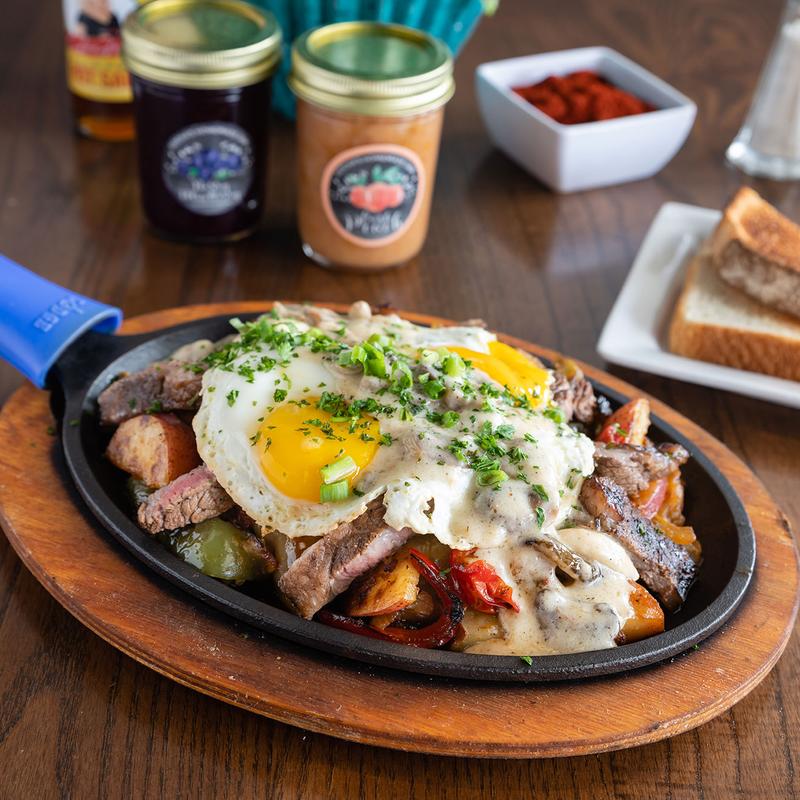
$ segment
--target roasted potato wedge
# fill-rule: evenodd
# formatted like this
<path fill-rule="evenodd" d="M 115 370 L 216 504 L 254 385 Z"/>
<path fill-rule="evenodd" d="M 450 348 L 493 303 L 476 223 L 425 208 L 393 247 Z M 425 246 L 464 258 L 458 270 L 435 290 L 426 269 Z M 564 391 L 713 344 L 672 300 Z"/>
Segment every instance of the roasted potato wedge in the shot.
<path fill-rule="evenodd" d="M 656 599 L 643 587 L 637 583 L 629 581 L 631 587 L 630 602 L 634 612 L 633 616 L 627 620 L 617 637 L 617 644 L 630 643 L 652 636 L 664 631 L 664 612 Z"/>
<path fill-rule="evenodd" d="M 123 422 L 114 433 L 105 454 L 113 464 L 141 481 L 149 488 L 161 488 L 179 476 L 191 470 L 200 464 L 200 458 L 197 451 L 194 434 L 191 427 L 172 414 L 144 414 Z"/>
<path fill-rule="evenodd" d="M 435 602 L 429 591 L 421 589 L 415 602 L 401 610 L 386 614 L 371 617 L 370 626 L 378 630 L 382 630 L 391 625 L 399 623 L 423 624 L 433 618 L 437 611 Z"/>
<path fill-rule="evenodd" d="M 387 615 L 407 607 L 416 601 L 419 591 L 419 574 L 407 552 L 386 559 L 362 581 L 357 582 L 350 590 L 345 601 L 344 612 L 349 615 L 358 617 Z"/>

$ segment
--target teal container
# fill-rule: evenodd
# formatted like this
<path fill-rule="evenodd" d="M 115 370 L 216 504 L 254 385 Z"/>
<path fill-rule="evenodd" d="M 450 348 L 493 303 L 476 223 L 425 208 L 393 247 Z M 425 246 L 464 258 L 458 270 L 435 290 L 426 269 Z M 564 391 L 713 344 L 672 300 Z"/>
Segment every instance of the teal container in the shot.
<path fill-rule="evenodd" d="M 444 41 L 455 56 L 471 36 L 483 15 L 494 13 L 498 0 L 251 0 L 253 4 L 272 12 L 277 19 L 283 32 L 283 59 L 273 82 L 273 107 L 289 118 L 294 118 L 295 100 L 286 83 L 291 64 L 290 52 L 292 43 L 299 35 L 312 28 L 338 22 L 361 20 L 397 23 L 421 29 Z"/>

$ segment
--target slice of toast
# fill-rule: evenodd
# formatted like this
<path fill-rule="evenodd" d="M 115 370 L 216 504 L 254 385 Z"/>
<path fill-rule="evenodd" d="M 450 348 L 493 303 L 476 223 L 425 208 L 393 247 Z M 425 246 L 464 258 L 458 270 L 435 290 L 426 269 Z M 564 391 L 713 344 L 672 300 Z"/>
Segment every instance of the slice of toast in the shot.
<path fill-rule="evenodd" d="M 737 193 L 725 211 L 721 221 L 711 238 L 711 248 L 715 265 L 724 280 L 767 306 L 800 318 L 800 227 L 784 216 L 751 189 L 743 186 Z"/>
<path fill-rule="evenodd" d="M 673 315 L 669 330 L 669 349 L 678 355 L 793 380 L 800 381 L 800 322 L 792 317 L 764 306 L 722 281 L 714 265 L 710 247 L 706 246 L 695 257 L 689 266 L 684 286 Z"/>

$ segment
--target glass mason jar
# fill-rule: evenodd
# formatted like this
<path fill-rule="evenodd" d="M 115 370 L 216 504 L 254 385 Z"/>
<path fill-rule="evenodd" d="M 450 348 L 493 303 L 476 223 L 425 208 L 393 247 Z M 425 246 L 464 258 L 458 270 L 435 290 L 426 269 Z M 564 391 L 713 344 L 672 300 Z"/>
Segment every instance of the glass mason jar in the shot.
<path fill-rule="evenodd" d="M 143 212 L 155 231 L 167 237 L 201 242 L 237 240 L 253 232 L 260 223 L 263 208 L 271 77 L 280 59 L 281 31 L 272 15 L 238 0 L 153 0 L 128 17 L 122 29 L 123 57 L 132 77 Z"/>
<path fill-rule="evenodd" d="M 445 104 L 453 94 L 452 58 L 445 44 L 428 34 L 403 26 L 366 22 L 349 22 L 322 27 L 300 36 L 293 46 L 290 85 L 297 97 L 298 221 L 305 254 L 325 267 L 373 270 L 399 266 L 414 257 L 422 247 L 427 234 Z"/>

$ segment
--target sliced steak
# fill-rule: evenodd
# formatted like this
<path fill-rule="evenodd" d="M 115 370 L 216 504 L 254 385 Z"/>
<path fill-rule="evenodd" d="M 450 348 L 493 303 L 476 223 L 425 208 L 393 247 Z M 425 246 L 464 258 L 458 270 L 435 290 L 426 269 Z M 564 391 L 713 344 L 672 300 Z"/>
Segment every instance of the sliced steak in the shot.
<path fill-rule="evenodd" d="M 625 490 L 628 495 L 632 496 L 645 489 L 652 481 L 666 476 L 678 468 L 688 460 L 690 454 L 679 444 L 664 444 L 656 446 L 617 445 L 611 446 L 596 442 L 594 456 L 596 476 L 609 478 Z"/>
<path fill-rule="evenodd" d="M 352 582 L 402 546 L 414 532 L 406 527 L 399 531 L 389 527 L 383 521 L 385 511 L 381 497 L 369 504 L 365 512 L 351 522 L 342 524 L 318 540 L 297 558 L 278 582 L 278 587 L 300 616 L 309 619 L 319 610 L 349 587 Z"/>
<path fill-rule="evenodd" d="M 219 516 L 233 507 L 234 502 L 220 485 L 211 471 L 204 464 L 177 478 L 166 486 L 154 492 L 138 508 L 138 521 L 140 526 L 152 534 L 165 530 L 171 530 Z"/>
<path fill-rule="evenodd" d="M 98 396 L 101 424 L 115 425 L 146 412 L 190 410 L 197 406 L 202 383 L 202 376 L 184 362 L 172 360 L 154 363 L 143 370 L 124 376 L 111 384 Z"/>
<path fill-rule="evenodd" d="M 588 426 L 594 421 L 597 410 L 597 402 L 592 385 L 585 377 L 581 369 L 573 361 L 565 359 L 557 363 L 551 388 L 554 403 L 560 407 L 566 418 L 567 422 L 574 420 Z"/>
<path fill-rule="evenodd" d="M 629 554 L 644 584 L 657 595 L 668 610 L 675 610 L 682 604 L 696 575 L 696 565 L 686 549 L 667 538 L 648 520 L 637 513 L 623 489 L 608 478 L 592 476 L 583 483 L 580 498 L 587 511 L 595 518 L 601 529 L 617 538 Z"/>

